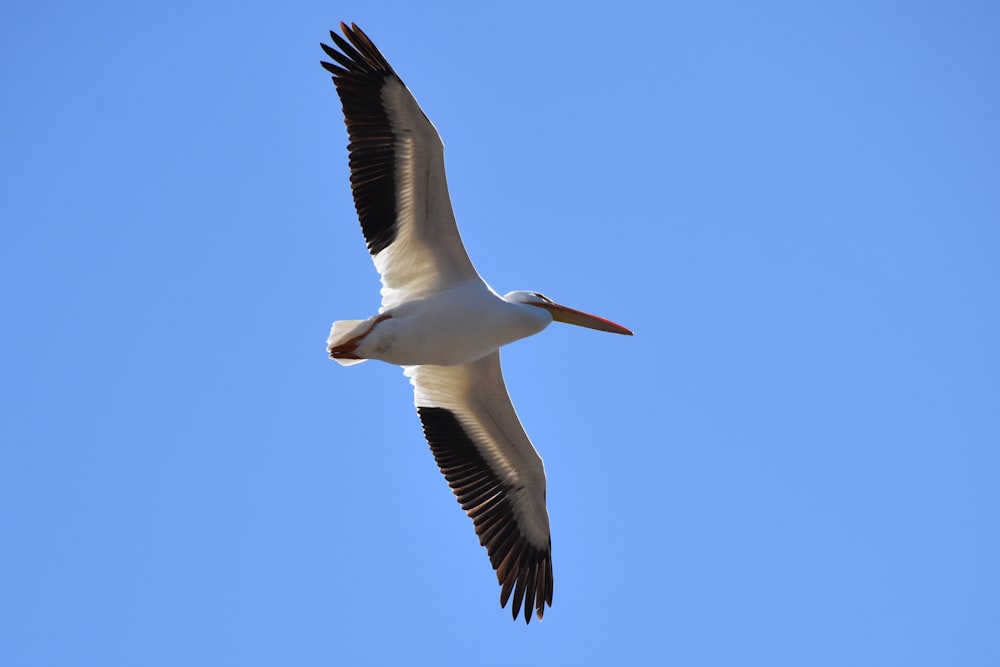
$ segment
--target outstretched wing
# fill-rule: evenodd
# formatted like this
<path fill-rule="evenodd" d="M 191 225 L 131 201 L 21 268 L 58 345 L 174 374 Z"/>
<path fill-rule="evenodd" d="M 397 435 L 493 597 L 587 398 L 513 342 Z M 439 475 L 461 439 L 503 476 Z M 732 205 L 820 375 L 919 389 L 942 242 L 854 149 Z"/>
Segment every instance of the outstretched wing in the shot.
<path fill-rule="evenodd" d="M 339 24 L 346 39 L 331 31 L 331 37 L 337 48 L 321 45 L 326 54 L 336 63 L 321 62 L 331 74 L 342 103 L 349 139 L 349 159 L 353 196 L 367 245 L 382 280 L 382 310 L 409 300 L 420 299 L 466 281 L 480 279 L 462 243 L 450 201 L 445 174 L 443 144 L 433 124 L 425 116 L 412 94 L 369 38 L 355 25 Z"/>
<path fill-rule="evenodd" d="M 532 607 L 541 620 L 545 605 L 552 603 L 553 581 L 549 524 L 545 501 L 545 476 L 543 463 L 523 429 L 508 395 L 501 372 L 499 351 L 471 363 L 457 366 L 410 366 L 403 369 L 414 385 L 415 401 L 427 441 L 441 470 L 462 507 L 472 519 L 481 544 L 485 546 L 501 587 L 500 603 L 504 608 L 513 592 L 512 616 L 516 619 L 523 603 L 525 622 L 530 620 Z"/>

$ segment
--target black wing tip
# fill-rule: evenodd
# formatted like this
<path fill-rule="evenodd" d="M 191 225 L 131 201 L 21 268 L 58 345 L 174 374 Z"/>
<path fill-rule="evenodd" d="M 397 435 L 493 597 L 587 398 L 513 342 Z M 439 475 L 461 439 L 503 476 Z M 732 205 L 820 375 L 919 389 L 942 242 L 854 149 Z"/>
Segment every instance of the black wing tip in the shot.
<path fill-rule="evenodd" d="M 546 605 L 552 606 L 553 586 L 551 539 L 543 548 L 529 542 L 518 527 L 509 494 L 512 487 L 503 483 L 490 468 L 453 412 L 441 407 L 418 406 L 417 410 L 423 426 L 426 438 L 438 465 L 463 508 L 473 521 L 480 542 L 486 549 L 501 588 L 500 604 L 503 609 L 512 598 L 512 618 L 516 621 L 522 610 L 525 623 L 530 623 L 533 610 L 541 622 Z"/>
<path fill-rule="evenodd" d="M 343 37 L 332 30 L 328 32 L 336 48 L 330 46 L 321 42 L 320 45 L 326 55 L 341 65 L 344 69 L 344 73 L 335 73 L 335 77 L 339 78 L 350 75 L 375 76 L 383 77 L 393 75 L 398 77 L 383 55 L 368 36 L 353 21 L 349 26 L 343 22 L 339 23 Z M 322 62 L 324 68 L 330 70 L 331 63 Z"/>
<path fill-rule="evenodd" d="M 506 580 L 502 579 L 498 570 L 498 579 L 502 587 L 500 598 L 501 608 L 505 608 L 513 592 L 512 619 L 516 622 L 523 606 L 523 617 L 526 625 L 530 623 L 532 612 L 542 622 L 546 605 L 551 608 L 553 596 L 553 583 L 551 549 L 539 550 L 529 547 L 515 570 L 509 573 Z"/>
<path fill-rule="evenodd" d="M 330 35 L 333 46 L 321 43 L 321 49 L 329 60 L 320 60 L 321 66 L 330 74 L 341 101 L 348 132 L 352 191 L 359 219 L 369 252 L 373 257 L 393 243 L 397 232 L 397 197 L 395 175 L 395 137 L 380 93 L 389 81 L 402 82 L 377 48 L 357 25 L 340 22 L 344 37 L 331 30 Z"/>
<path fill-rule="evenodd" d="M 339 25 L 341 31 L 344 35 L 353 41 L 356 39 L 360 38 L 370 42 L 370 38 L 358 27 L 356 23 L 352 21 L 349 26 L 344 22 L 340 20 Z M 333 33 L 331 30 L 331 36 Z"/>

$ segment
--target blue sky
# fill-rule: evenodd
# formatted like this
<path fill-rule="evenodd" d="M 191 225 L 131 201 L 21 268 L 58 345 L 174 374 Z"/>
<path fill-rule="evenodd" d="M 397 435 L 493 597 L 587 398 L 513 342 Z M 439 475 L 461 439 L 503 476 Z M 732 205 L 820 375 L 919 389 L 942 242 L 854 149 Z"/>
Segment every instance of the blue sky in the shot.
<path fill-rule="evenodd" d="M 523 3 L 358 3 L 8 3 L 1 12 L 0 281 L 3 291 L 0 446 L 0 663 L 7 665 L 200 665 L 509 664 L 844 665 L 1000 665 L 1000 121 L 1000 14 L 993 3 Z M 555 602 L 542 623 L 511 623 L 484 551 L 432 461 L 400 370 L 375 363 L 343 369 L 324 357 L 330 321 L 370 316 L 378 306 L 378 284 L 352 209 L 341 110 L 317 45 L 340 20 L 359 22 L 394 65 L 446 139 L 451 194 L 467 246 L 480 272 L 499 292 L 529 288 L 635 329 L 632 339 L 557 325 L 503 353 L 508 384 L 522 420 L 546 462 L 555 572 Z"/>

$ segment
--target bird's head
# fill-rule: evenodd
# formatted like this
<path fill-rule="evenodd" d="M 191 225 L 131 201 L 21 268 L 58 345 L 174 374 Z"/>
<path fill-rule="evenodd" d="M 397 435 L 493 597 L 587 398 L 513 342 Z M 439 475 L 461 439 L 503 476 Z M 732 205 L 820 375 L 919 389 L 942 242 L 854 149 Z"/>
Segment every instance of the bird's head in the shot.
<path fill-rule="evenodd" d="M 607 332 L 629 335 L 633 335 L 632 331 L 620 325 L 603 318 L 564 306 L 556 303 L 547 297 L 537 292 L 525 291 L 514 291 L 505 295 L 504 299 L 510 302 L 534 306 L 547 310 L 551 315 L 554 321 L 566 323 Z"/>

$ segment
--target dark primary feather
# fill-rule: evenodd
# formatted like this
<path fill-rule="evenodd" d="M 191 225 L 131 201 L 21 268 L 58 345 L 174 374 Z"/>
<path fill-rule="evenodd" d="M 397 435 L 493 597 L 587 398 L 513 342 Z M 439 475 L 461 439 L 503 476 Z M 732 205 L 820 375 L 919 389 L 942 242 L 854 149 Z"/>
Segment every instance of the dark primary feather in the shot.
<path fill-rule="evenodd" d="M 349 138 L 350 180 L 356 208 L 369 251 L 374 256 L 390 245 L 395 240 L 397 210 L 395 177 L 396 139 L 381 98 L 381 91 L 388 80 L 402 82 L 369 38 L 354 23 L 350 27 L 340 23 L 347 40 L 331 31 L 330 36 L 340 51 L 321 43 L 325 53 L 338 64 L 321 61 L 321 65 L 333 75 L 333 81 L 341 101 Z"/>
<path fill-rule="evenodd" d="M 485 546 L 502 588 L 500 602 L 504 608 L 513 592 L 512 616 L 516 619 L 523 603 L 525 621 L 530 622 L 532 607 L 540 620 L 543 616 L 545 604 L 552 605 L 553 579 L 550 543 L 541 549 L 526 541 L 517 524 L 510 497 L 513 487 L 503 482 L 490 467 L 453 413 L 447 409 L 436 407 L 419 407 L 418 411 L 426 437 L 438 465 L 463 508 L 472 519 L 481 544 Z"/>

